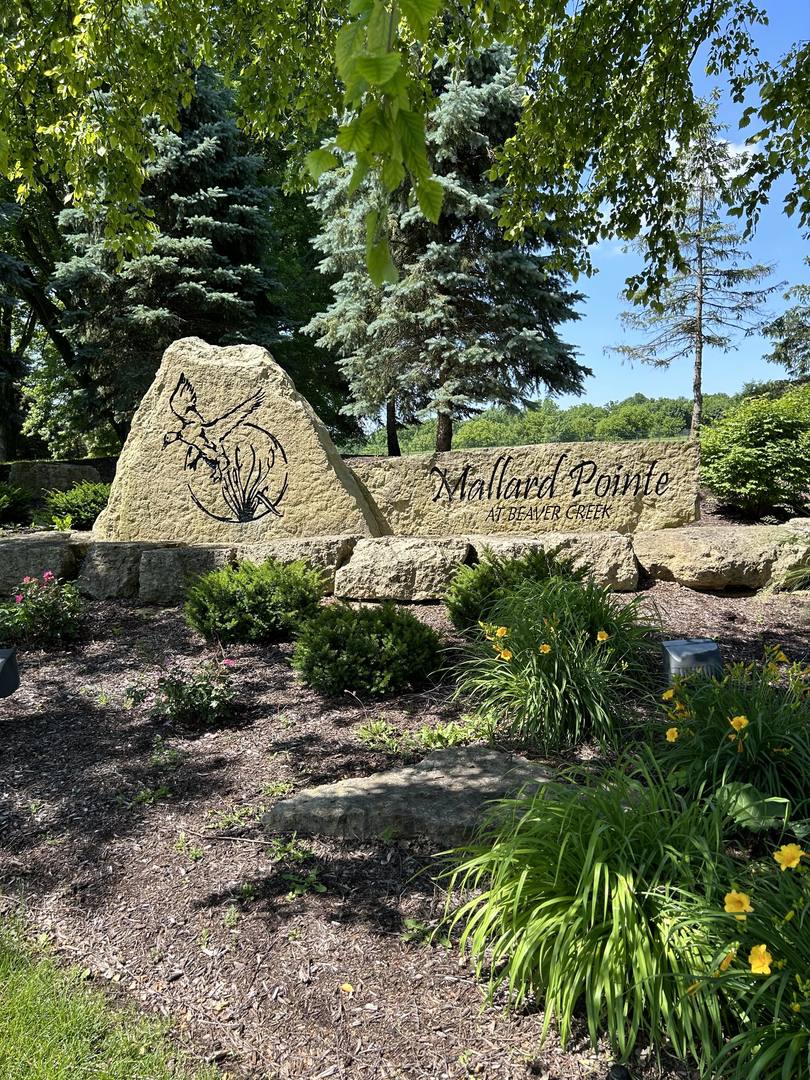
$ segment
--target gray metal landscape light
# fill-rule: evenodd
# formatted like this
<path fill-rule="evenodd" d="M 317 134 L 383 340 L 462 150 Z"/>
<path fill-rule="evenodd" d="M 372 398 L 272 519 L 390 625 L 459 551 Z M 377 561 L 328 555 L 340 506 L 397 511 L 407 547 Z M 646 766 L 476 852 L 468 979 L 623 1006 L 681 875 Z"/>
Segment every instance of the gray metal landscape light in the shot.
<path fill-rule="evenodd" d="M 20 683 L 15 648 L 10 648 L 0 649 L 0 698 L 11 696 L 19 687 Z"/>
<path fill-rule="evenodd" d="M 663 658 L 664 673 L 668 683 L 672 683 L 675 678 L 699 671 L 708 677 L 721 677 L 723 670 L 723 664 L 718 644 L 710 639 L 696 638 L 668 640 L 661 643 Z"/>

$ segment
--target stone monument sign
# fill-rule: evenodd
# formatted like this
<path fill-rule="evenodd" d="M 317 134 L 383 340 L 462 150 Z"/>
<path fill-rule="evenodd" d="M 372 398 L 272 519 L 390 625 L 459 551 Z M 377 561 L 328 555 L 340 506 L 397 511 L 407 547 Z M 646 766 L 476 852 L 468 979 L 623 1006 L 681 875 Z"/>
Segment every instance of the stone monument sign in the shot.
<path fill-rule="evenodd" d="M 375 515 L 352 473 L 343 462 L 322 422 L 266 350 L 253 344 L 216 348 L 195 337 L 175 341 L 166 351 L 155 380 L 140 405 L 120 457 L 108 507 L 96 522 L 94 533 L 101 540 L 132 541 L 174 540 L 192 544 L 253 543 L 282 538 L 344 534 L 374 536 L 380 531 Z"/>
<path fill-rule="evenodd" d="M 698 519 L 698 449 L 696 443 L 684 441 L 646 441 L 642 442 L 548 444 L 413 455 L 399 459 L 381 458 L 351 458 L 350 465 L 374 504 L 378 514 L 394 535 L 453 536 L 472 534 L 611 531 L 623 533 L 685 525 Z"/>

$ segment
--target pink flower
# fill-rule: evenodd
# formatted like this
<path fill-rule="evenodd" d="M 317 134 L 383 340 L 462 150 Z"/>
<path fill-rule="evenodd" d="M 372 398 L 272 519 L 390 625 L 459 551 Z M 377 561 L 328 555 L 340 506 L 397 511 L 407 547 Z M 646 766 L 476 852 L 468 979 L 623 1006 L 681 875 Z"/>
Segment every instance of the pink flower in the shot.
<path fill-rule="evenodd" d="M 222 660 L 223 666 L 230 668 L 234 667 L 236 662 L 232 659 L 226 659 L 228 658 Z"/>
<path fill-rule="evenodd" d="M 15 603 L 19 604 L 22 603 L 24 598 L 22 593 L 20 593 L 14 596 Z"/>
<path fill-rule="evenodd" d="M 48 570 L 43 573 L 43 581 L 46 583 L 52 583 L 55 579 L 55 575 L 52 571 Z"/>
<path fill-rule="evenodd" d="M 23 579 L 23 584 L 30 584 L 33 580 L 33 578 L 29 576 L 25 576 Z"/>

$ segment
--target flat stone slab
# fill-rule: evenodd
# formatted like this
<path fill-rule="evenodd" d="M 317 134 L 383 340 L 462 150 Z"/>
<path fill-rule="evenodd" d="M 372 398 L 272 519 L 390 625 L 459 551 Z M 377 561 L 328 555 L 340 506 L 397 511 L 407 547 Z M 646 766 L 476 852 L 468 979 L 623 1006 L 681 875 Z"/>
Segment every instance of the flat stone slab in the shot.
<path fill-rule="evenodd" d="M 466 539 L 449 537 L 441 540 L 424 537 L 382 537 L 359 540 L 348 562 L 336 570 L 334 592 L 342 599 L 365 600 L 391 600 L 405 603 L 442 600 L 457 570 L 470 556 L 470 546 Z"/>
<path fill-rule="evenodd" d="M 75 556 L 70 544 L 70 534 L 65 532 L 43 532 L 39 533 L 17 534 L 0 540 L 0 593 L 6 595 L 20 584 L 25 576 L 39 577 L 48 569 L 61 578 L 74 578 L 76 571 Z"/>
<path fill-rule="evenodd" d="M 463 841 L 475 830 L 489 802 L 534 789 L 557 778 L 547 767 L 488 747 L 470 746 L 435 750 L 416 765 L 305 789 L 272 807 L 262 822 L 271 833 L 295 832 L 300 835 L 327 835 L 360 841 L 401 838 L 405 839 L 426 838 L 444 847 Z"/>
<path fill-rule="evenodd" d="M 759 589 L 780 578 L 788 570 L 805 565 L 810 549 L 806 532 L 787 526 L 733 526 L 706 526 L 636 533 L 632 539 L 635 555 L 644 571 L 653 579 L 674 581 L 696 590 L 722 590 L 728 588 Z"/>
<path fill-rule="evenodd" d="M 549 551 L 559 551 L 562 558 L 572 558 L 575 568 L 585 568 L 598 583 L 617 592 L 634 591 L 638 586 L 639 572 L 630 536 L 610 531 L 599 533 L 548 533 L 535 537 L 475 536 L 469 538 L 480 560 L 487 549 L 500 556 L 511 558 L 520 557 L 530 550 L 540 548 Z"/>

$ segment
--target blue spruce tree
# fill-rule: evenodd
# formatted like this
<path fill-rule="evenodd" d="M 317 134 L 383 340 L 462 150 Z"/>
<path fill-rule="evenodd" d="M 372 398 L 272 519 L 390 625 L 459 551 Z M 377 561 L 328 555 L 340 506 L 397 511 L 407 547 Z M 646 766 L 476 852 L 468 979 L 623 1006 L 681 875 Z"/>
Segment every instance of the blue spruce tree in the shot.
<path fill-rule="evenodd" d="M 490 178 L 494 152 L 514 133 L 523 94 L 506 49 L 486 51 L 458 70 L 444 64 L 432 74 L 438 101 L 428 119 L 428 141 L 432 165 L 445 191 L 440 223 L 433 225 L 422 215 L 407 181 L 388 199 L 368 181 L 354 192 L 353 160 L 349 154 L 341 167 L 324 174 L 312 199 L 324 222 L 315 244 L 324 255 L 320 269 L 335 279 L 333 302 L 305 328 L 325 347 L 337 351 L 353 397 L 346 410 L 358 416 L 386 415 L 389 453 L 399 453 L 396 423 L 436 414 L 436 450 L 450 450 L 454 423 L 491 403 L 513 407 L 539 392 L 578 393 L 589 370 L 578 362 L 575 350 L 558 337 L 558 325 L 578 317 L 572 306 L 580 299 L 563 276 L 548 266 L 555 241 L 555 228 L 507 241 L 498 223 L 505 181 Z M 366 272 L 366 222 L 370 209 L 387 214 L 394 261 L 400 278 L 377 289 Z"/>

